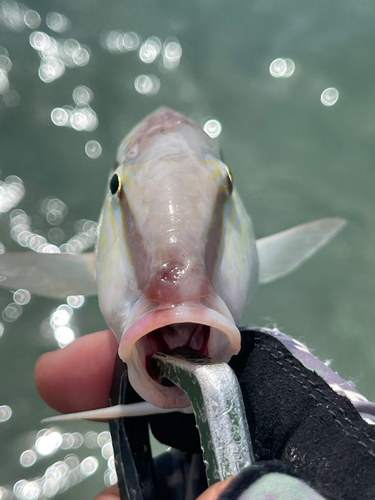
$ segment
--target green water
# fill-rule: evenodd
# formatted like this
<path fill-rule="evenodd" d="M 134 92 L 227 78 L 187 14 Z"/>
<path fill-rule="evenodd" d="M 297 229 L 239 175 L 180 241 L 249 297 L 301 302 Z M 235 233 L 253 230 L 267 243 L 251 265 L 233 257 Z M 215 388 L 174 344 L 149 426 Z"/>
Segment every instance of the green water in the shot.
<path fill-rule="evenodd" d="M 333 359 L 331 366 L 345 378 L 352 380 L 363 394 L 374 401 L 375 353 L 374 333 L 375 251 L 374 168 L 375 136 L 374 58 L 375 38 L 374 5 L 368 0 L 347 2 L 314 0 L 194 1 L 47 1 L 28 1 L 27 7 L 39 13 L 42 23 L 33 29 L 24 25 L 22 8 L 11 2 L 0 2 L 0 47 L 0 54 L 9 58 L 13 66 L 8 73 L 0 72 L 0 180 L 16 174 L 22 181 L 26 192 L 18 205 L 0 215 L 0 240 L 7 250 L 23 250 L 10 234 L 10 213 L 21 208 L 30 218 L 30 230 L 61 244 L 76 234 L 78 219 L 97 220 L 117 145 L 126 132 L 144 116 L 163 104 L 189 115 L 202 125 L 211 117 L 221 123 L 220 143 L 226 163 L 230 166 L 236 184 L 252 218 L 258 238 L 303 222 L 327 216 L 343 216 L 349 226 L 328 246 L 295 274 L 260 289 L 257 297 L 247 310 L 243 323 L 273 325 L 308 344 L 321 359 Z M 98 458 L 97 472 L 59 497 L 89 499 L 104 487 L 104 476 L 107 466 L 98 449 L 85 446 L 56 451 L 26 469 L 18 462 L 22 452 L 33 448 L 41 419 L 52 412 L 40 399 L 33 384 L 33 369 L 39 354 L 59 347 L 48 324 L 51 313 L 64 302 L 32 297 L 16 321 L 0 320 L 5 328 L 0 339 L 0 404 L 12 408 L 12 417 L 0 424 L 0 486 L 11 490 L 17 481 L 41 477 L 50 465 L 73 453 L 81 460 L 90 455 Z M 37 30 L 47 34 L 62 45 L 62 40 L 75 39 L 83 49 L 62 75 L 47 84 L 38 74 L 42 58 L 30 44 L 30 35 Z M 166 70 L 161 53 L 149 64 L 139 58 L 140 45 L 132 51 L 110 50 L 105 45 L 110 29 L 136 33 L 142 42 L 155 35 L 163 44 L 175 43 L 183 49 L 178 67 Z M 72 95 L 74 88 L 84 85 L 94 93 L 90 106 L 99 122 L 94 131 L 82 131 L 55 125 L 51 119 L 52 109 L 75 105 Z M 90 298 L 73 315 L 69 325 L 77 336 L 105 327 L 95 299 Z M 69 208 L 60 224 L 52 226 L 41 209 L 41 202 L 48 197 L 58 198 Z M 292 58 L 296 69 L 290 77 L 275 78 L 269 72 L 270 63 L 278 58 Z M 60 425 L 60 432 L 69 433 L 107 430 L 104 424 L 83 423 Z M 138 75 L 152 75 L 153 95 L 140 94 L 133 85 Z M 71 21 L 66 32 L 55 32 L 59 19 L 45 23 L 50 11 L 61 13 Z M 340 94 L 334 106 L 322 105 L 321 92 L 333 86 Z M 101 144 L 102 154 L 95 160 L 85 153 L 85 144 L 92 139 Z M 0 311 L 13 301 L 11 292 L 0 290 Z M 32 485 L 28 500 L 38 499 L 38 486 Z M 0 57 L 0 68 L 9 66 L 8 59 Z M 53 227 L 59 227 L 63 232 L 49 233 Z M 9 497 L 0 488 L 0 500 Z M 32 26 L 35 13 L 26 18 Z M 49 78 L 52 69 L 44 69 Z"/>

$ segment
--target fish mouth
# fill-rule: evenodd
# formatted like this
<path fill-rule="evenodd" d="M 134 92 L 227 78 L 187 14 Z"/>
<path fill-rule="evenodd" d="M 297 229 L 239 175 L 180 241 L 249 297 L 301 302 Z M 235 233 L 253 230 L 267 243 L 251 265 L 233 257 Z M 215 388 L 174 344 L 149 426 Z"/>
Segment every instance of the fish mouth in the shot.
<path fill-rule="evenodd" d="M 208 344 L 211 326 L 193 323 L 178 323 L 169 325 L 156 329 L 140 339 L 141 347 L 145 355 L 147 373 L 152 378 L 163 385 L 171 387 L 175 385 L 166 379 L 161 379 L 155 374 L 151 360 L 154 353 L 157 352 L 174 353 L 180 349 L 185 349 L 208 356 Z"/>
<path fill-rule="evenodd" d="M 152 355 L 158 352 L 166 352 L 171 353 L 182 348 L 187 349 L 226 362 L 240 350 L 240 334 L 228 309 L 220 298 L 216 297 L 214 302 L 206 300 L 192 303 L 164 306 L 157 305 L 150 312 L 150 305 L 138 304 L 138 314 L 132 314 L 132 320 L 136 319 L 126 331 L 121 340 L 119 348 L 119 355 L 122 360 L 127 363 L 129 380 L 131 384 L 141 397 L 151 403 L 162 408 L 182 408 L 190 406 L 190 402 L 186 394 L 179 388 L 164 379 L 160 379 L 154 372 L 151 361 Z M 149 311 L 139 315 L 139 312 L 145 309 Z"/>

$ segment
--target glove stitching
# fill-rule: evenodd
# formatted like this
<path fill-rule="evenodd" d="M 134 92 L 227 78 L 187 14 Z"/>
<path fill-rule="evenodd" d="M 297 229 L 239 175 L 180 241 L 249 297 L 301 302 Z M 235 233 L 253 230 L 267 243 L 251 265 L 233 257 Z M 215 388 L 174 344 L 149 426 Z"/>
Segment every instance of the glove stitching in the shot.
<path fill-rule="evenodd" d="M 294 379 L 302 386 L 304 390 L 309 392 L 316 402 L 318 406 L 326 407 L 322 403 L 318 401 L 314 394 L 310 393 L 308 385 L 314 389 L 312 390 L 319 392 L 326 402 L 330 403 L 329 400 L 321 389 L 302 371 L 300 367 L 295 365 L 292 359 L 288 358 L 281 350 L 277 350 L 277 355 L 273 353 L 271 349 L 267 346 L 262 346 L 261 349 L 267 351 L 275 360 L 277 365 L 281 367 L 281 369 Z M 343 423 L 337 419 L 337 416 L 334 411 L 328 409 L 328 412 L 334 417 L 334 421 L 338 423 L 346 436 L 356 439 L 359 444 L 364 447 L 371 456 L 375 459 L 375 453 L 367 444 L 360 440 L 358 434 L 352 433 L 343 427 Z M 338 407 L 342 418 L 356 431 L 362 435 L 364 431 L 368 440 L 375 446 L 375 440 L 368 435 L 366 431 L 355 426 L 351 419 L 346 416 L 342 408 Z M 288 362 L 293 369 L 299 373 L 299 377 L 296 375 L 288 371 L 280 360 L 280 358 Z M 301 381 L 301 377 L 307 381 L 308 386 Z"/>

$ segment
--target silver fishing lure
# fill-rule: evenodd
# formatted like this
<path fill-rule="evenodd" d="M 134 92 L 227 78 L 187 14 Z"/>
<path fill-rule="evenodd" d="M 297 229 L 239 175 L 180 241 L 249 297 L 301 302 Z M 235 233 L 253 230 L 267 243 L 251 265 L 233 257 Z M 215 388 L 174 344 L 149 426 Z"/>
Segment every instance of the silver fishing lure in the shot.
<path fill-rule="evenodd" d="M 129 379 L 135 389 L 147 402 L 160 408 L 182 408 L 190 406 L 187 397 L 178 387 L 164 387 L 154 379 L 149 361 L 154 352 L 185 347 L 226 362 L 240 350 L 240 334 L 237 328 L 247 301 L 252 299 L 259 283 L 268 283 L 291 272 L 330 240 L 346 224 L 342 218 L 327 218 L 308 223 L 256 241 L 253 233 L 251 221 L 233 184 L 230 170 L 219 158 L 217 143 L 208 137 L 202 129 L 181 114 L 162 107 L 143 120 L 119 145 L 115 170 L 110 173 L 106 196 L 100 218 L 98 244 L 95 252 L 78 255 L 25 253 L 6 253 L 0 256 L 0 286 L 11 288 L 26 288 L 32 293 L 52 297 L 64 297 L 74 294 L 98 294 L 100 308 L 107 323 L 118 339 L 120 358 L 128 364 Z"/>

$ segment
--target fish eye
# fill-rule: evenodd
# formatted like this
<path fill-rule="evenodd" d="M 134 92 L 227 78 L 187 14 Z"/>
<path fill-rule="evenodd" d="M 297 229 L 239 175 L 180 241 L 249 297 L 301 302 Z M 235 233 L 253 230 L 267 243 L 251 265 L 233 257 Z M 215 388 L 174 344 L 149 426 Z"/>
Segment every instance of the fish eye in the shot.
<path fill-rule="evenodd" d="M 121 184 L 121 180 L 119 176 L 115 173 L 112 177 L 109 184 L 109 187 L 112 194 L 113 195 L 118 194 L 119 196 L 122 188 Z"/>
<path fill-rule="evenodd" d="M 231 172 L 228 166 L 226 164 L 225 167 L 227 175 L 227 187 L 230 195 L 231 193 L 232 195 L 233 187 L 233 177 Z"/>

